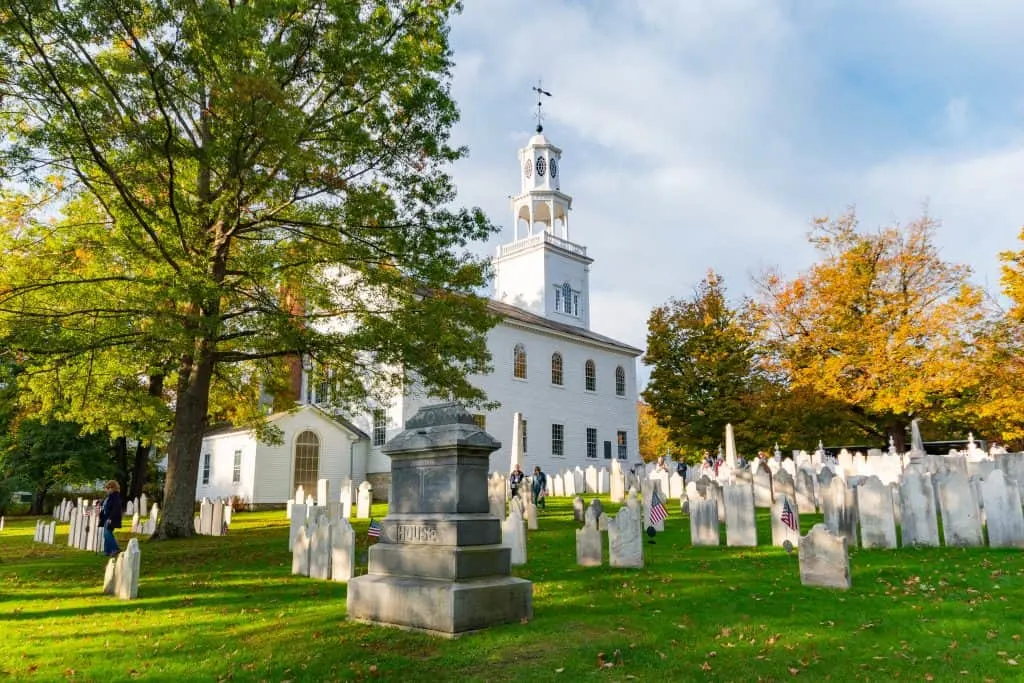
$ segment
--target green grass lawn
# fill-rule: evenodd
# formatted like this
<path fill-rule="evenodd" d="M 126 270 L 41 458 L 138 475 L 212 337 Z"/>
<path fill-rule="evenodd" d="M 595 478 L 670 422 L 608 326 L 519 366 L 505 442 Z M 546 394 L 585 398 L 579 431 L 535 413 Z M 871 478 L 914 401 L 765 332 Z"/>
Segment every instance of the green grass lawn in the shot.
<path fill-rule="evenodd" d="M 0 537 L 0 678 L 34 681 L 202 680 L 207 681 L 452 680 L 463 681 L 636 681 L 925 680 L 1003 681 L 1024 679 L 1024 555 L 1019 551 L 972 549 L 853 551 L 851 558 L 853 589 L 846 592 L 801 587 L 796 556 L 766 545 L 754 549 L 690 548 L 688 520 L 674 510 L 655 545 L 645 544 L 647 567 L 642 569 L 577 568 L 570 499 L 551 499 L 539 529 L 528 536 L 529 563 L 513 572 L 534 582 L 534 619 L 451 640 L 345 621 L 346 585 L 291 576 L 284 512 L 236 514 L 229 537 L 143 544 L 138 600 L 127 602 L 101 594 L 104 556 L 66 548 L 67 525 L 58 525 L 57 546 L 33 544 L 34 518 L 10 519 Z M 767 512 L 759 511 L 759 539 L 770 539 Z M 367 522 L 358 522 L 359 555 L 365 555 Z M 373 511 L 380 518 L 387 512 L 382 504 Z M 807 530 L 813 518 L 804 515 L 801 522 Z"/>

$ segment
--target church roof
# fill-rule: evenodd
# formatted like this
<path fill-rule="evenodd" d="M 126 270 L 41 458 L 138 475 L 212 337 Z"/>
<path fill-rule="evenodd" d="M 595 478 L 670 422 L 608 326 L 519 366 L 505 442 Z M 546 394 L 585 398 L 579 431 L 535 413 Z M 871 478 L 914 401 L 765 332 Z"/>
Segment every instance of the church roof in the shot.
<path fill-rule="evenodd" d="M 352 423 L 339 415 L 334 415 L 314 405 L 305 404 L 296 410 L 283 411 L 270 415 L 265 419 L 270 424 L 290 415 L 307 410 L 314 411 L 326 419 L 336 423 L 360 440 L 367 440 L 371 437 Z M 252 431 L 252 427 L 236 426 L 230 423 L 223 423 L 214 426 L 205 431 L 203 435 L 204 438 L 215 436 Z"/>
<path fill-rule="evenodd" d="M 611 338 L 583 328 L 558 322 L 530 312 L 515 306 L 491 299 L 488 303 L 491 312 L 506 319 L 546 329 L 557 333 L 574 337 L 583 341 L 611 347 L 634 356 L 642 354 L 641 350 Z"/>

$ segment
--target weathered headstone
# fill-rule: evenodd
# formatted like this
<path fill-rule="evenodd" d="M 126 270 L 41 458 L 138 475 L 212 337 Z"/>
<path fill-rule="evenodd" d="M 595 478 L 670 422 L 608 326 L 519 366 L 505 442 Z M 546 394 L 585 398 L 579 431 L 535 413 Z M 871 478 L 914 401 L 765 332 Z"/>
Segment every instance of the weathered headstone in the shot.
<path fill-rule="evenodd" d="M 508 516 L 501 525 L 502 535 L 502 546 L 510 548 L 510 562 L 512 566 L 526 565 L 527 557 L 525 526 L 520 505 L 512 505 Z"/>
<path fill-rule="evenodd" d="M 815 475 L 812 471 L 806 468 L 798 468 L 795 479 L 796 506 L 799 513 L 806 514 L 815 514 L 817 511 L 817 504 L 814 486 Z"/>
<path fill-rule="evenodd" d="M 584 526 L 576 531 L 576 549 L 577 563 L 581 566 L 602 566 L 602 535 L 597 526 L 596 520 L 589 509 Z"/>
<path fill-rule="evenodd" d="M 990 547 L 1024 547 L 1024 515 L 1022 515 L 1021 498 L 1016 482 L 1007 480 L 1001 470 L 993 470 L 981 484 L 982 497 L 984 501 L 989 543 Z"/>
<path fill-rule="evenodd" d="M 865 548 L 882 548 L 889 549 L 897 547 L 897 542 L 891 490 L 878 477 L 872 476 L 862 480 L 856 489 L 857 506 L 861 536 L 861 545 Z"/>
<path fill-rule="evenodd" d="M 312 531 L 309 546 L 309 577 L 317 579 L 327 580 L 331 578 L 330 562 L 331 558 L 331 530 L 329 521 L 321 520 Z"/>
<path fill-rule="evenodd" d="M 125 550 L 116 557 L 116 596 L 123 600 L 129 600 L 137 598 L 140 568 L 140 547 L 137 539 L 131 538 Z"/>
<path fill-rule="evenodd" d="M 338 582 L 348 582 L 355 574 L 355 532 L 347 519 L 341 518 L 331 523 L 331 580 Z"/>
<path fill-rule="evenodd" d="M 508 485 L 505 475 L 500 472 L 493 472 L 488 480 L 489 513 L 503 521 L 506 516 L 506 509 Z"/>
<path fill-rule="evenodd" d="M 624 500 L 625 494 L 625 486 L 623 473 L 621 465 L 618 460 L 613 460 L 611 464 L 610 479 L 610 492 L 611 502 L 616 503 L 620 503 Z"/>
<path fill-rule="evenodd" d="M 903 546 L 939 546 L 939 536 L 937 522 L 937 515 L 931 474 L 916 466 L 911 466 L 904 471 L 899 487 L 901 515 L 901 540 Z"/>
<path fill-rule="evenodd" d="M 292 517 L 290 521 L 289 544 L 289 551 L 293 550 L 301 528 L 305 530 L 307 518 L 307 507 L 303 504 L 293 504 L 293 510 Z"/>
<path fill-rule="evenodd" d="M 532 618 L 532 583 L 510 576 L 511 550 L 500 545 L 502 523 L 489 513 L 487 478 L 490 454 L 501 444 L 477 426 L 474 419 L 461 405 L 451 403 L 422 408 L 406 424 L 406 428 L 382 448 L 391 459 L 392 495 L 379 542 L 370 548 L 368 574 L 349 580 L 347 595 L 348 615 L 351 619 L 394 625 L 454 636 L 500 623 L 517 622 Z"/>
<path fill-rule="evenodd" d="M 695 495 L 689 497 L 689 508 L 691 535 L 691 543 L 695 546 L 720 546 L 720 530 L 717 501 L 700 498 Z"/>
<path fill-rule="evenodd" d="M 636 510 L 624 505 L 609 522 L 608 526 L 609 548 L 609 564 L 613 567 L 643 567 L 644 565 L 640 518 Z"/>
<path fill-rule="evenodd" d="M 800 543 L 799 520 L 799 513 L 797 505 L 784 494 L 776 495 L 776 500 L 771 510 L 771 519 L 770 523 L 773 546 L 784 547 L 788 541 L 794 548 Z M 792 517 L 795 528 L 788 525 L 784 517 L 787 501 L 789 506 L 789 513 Z"/>
<path fill-rule="evenodd" d="M 808 534 L 800 539 L 798 554 L 801 585 L 816 586 L 846 590 L 851 587 L 851 578 L 846 538 L 832 534 L 824 524 L 815 524 Z"/>
<path fill-rule="evenodd" d="M 358 493 L 356 519 L 369 519 L 371 506 L 372 494 L 372 485 L 367 481 L 363 481 L 359 486 Z"/>
<path fill-rule="evenodd" d="M 965 473 L 957 470 L 940 472 L 935 477 L 942 517 L 943 535 L 946 546 L 968 547 L 983 546 L 983 540 L 980 516 L 980 512 Z"/>
<path fill-rule="evenodd" d="M 211 535 L 212 531 L 212 516 L 213 510 L 210 501 L 204 497 L 200 504 L 200 535 Z"/>
<path fill-rule="evenodd" d="M 326 507 L 330 501 L 329 497 L 330 485 L 329 479 L 323 478 L 317 480 L 317 505 L 320 506 Z"/>
<path fill-rule="evenodd" d="M 582 496 L 576 496 L 573 500 L 573 514 L 575 522 L 582 523 L 584 519 L 585 502 Z"/>
<path fill-rule="evenodd" d="M 212 504 L 212 517 L 210 533 L 214 536 L 221 536 L 223 532 L 224 522 L 224 504 L 221 499 L 217 499 Z"/>
<path fill-rule="evenodd" d="M 298 529 L 292 548 L 292 575 L 309 576 L 310 544 L 307 535 L 307 528 L 304 522 Z"/>
<path fill-rule="evenodd" d="M 753 475 L 753 498 L 755 507 L 764 508 L 770 508 L 773 500 L 772 491 L 772 475 L 770 469 L 760 466 Z"/>
<path fill-rule="evenodd" d="M 727 546 L 734 547 L 753 547 L 757 545 L 755 513 L 753 495 L 750 487 L 743 485 L 726 485 L 724 489 L 724 495 L 726 518 L 726 536 Z"/>

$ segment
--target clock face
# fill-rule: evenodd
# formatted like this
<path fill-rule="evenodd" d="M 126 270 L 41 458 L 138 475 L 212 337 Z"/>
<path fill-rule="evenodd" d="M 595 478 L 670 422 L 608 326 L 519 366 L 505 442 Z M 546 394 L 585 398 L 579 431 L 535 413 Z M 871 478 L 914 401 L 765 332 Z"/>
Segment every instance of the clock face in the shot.
<path fill-rule="evenodd" d="M 545 159 L 542 157 L 538 157 L 536 161 L 536 171 L 538 176 L 544 176 L 546 169 L 547 165 Z"/>
<path fill-rule="evenodd" d="M 524 176 L 529 180 L 532 176 L 533 170 L 533 166 L 530 160 L 528 159 L 524 161 L 523 170 Z"/>
<path fill-rule="evenodd" d="M 552 159 L 550 163 L 550 177 L 553 178 L 557 177 L 558 170 L 557 159 Z"/>

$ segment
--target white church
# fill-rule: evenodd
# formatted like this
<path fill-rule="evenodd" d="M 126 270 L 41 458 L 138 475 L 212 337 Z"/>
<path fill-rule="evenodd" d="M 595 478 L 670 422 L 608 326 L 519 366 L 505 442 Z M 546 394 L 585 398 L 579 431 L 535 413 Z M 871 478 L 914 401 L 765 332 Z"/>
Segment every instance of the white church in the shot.
<path fill-rule="evenodd" d="M 473 380 L 499 408 L 476 416 L 480 425 L 503 443 L 491 457 L 491 471 L 509 471 L 514 414 L 521 414 L 523 469 L 529 474 L 537 464 L 548 473 L 576 467 L 607 466 L 616 458 L 626 467 L 639 462 L 636 359 L 643 351 L 590 330 L 590 267 L 593 262 L 585 246 L 571 240 L 569 228 L 572 197 L 561 190 L 561 149 L 552 144 L 539 128 L 517 155 L 522 190 L 511 199 L 514 227 L 511 241 L 498 247 L 493 263 L 495 276 L 491 307 L 503 320 L 489 332 L 487 342 L 494 370 Z M 344 419 L 320 409 L 317 388 L 303 372 L 299 410 L 269 417 L 284 434 L 281 446 L 260 444 L 250 431 L 231 429 L 211 430 L 204 439 L 196 498 L 237 496 L 255 505 L 282 504 L 301 484 L 306 492 L 315 492 L 317 479 L 328 479 L 335 493 L 346 478 L 371 482 L 375 499 L 387 499 L 391 463 L 380 449 L 421 406 L 434 402 L 414 387 L 368 414 Z"/>

